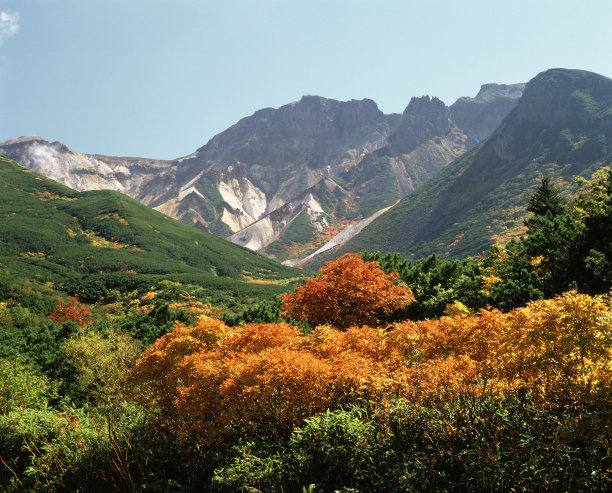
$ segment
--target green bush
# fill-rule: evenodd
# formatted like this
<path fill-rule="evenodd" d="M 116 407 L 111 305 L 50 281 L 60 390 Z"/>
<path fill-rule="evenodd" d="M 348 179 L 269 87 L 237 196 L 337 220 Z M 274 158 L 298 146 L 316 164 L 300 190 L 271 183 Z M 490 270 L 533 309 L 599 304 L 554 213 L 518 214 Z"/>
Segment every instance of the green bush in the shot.
<path fill-rule="evenodd" d="M 308 486 L 313 491 L 423 491 L 605 491 L 612 480 L 612 465 L 609 415 L 611 407 L 561 411 L 542 408 L 529 394 L 503 397 L 458 396 L 454 400 L 429 402 L 425 405 L 415 405 L 403 400 L 392 400 L 384 405 L 369 405 L 343 410 L 329 411 L 324 415 L 308 419 L 304 425 L 295 429 L 288 442 L 282 444 L 250 443 L 236 448 L 236 455 L 229 465 L 216 471 L 213 485 L 221 491 L 298 491 Z"/>
<path fill-rule="evenodd" d="M 182 467 L 181 456 L 166 432 L 153 426 L 148 418 L 148 413 L 132 404 L 122 403 L 121 419 L 110 426 L 107 420 L 90 410 L 66 408 L 63 412 L 47 409 L 17 409 L 0 417 L 0 456 L 5 464 L 0 468 L 0 490 L 49 491 L 86 491 L 90 492 L 133 491 L 139 488 L 156 491 L 175 491 L 180 485 L 173 479 Z"/>
<path fill-rule="evenodd" d="M 54 389 L 51 381 L 44 375 L 38 371 L 22 357 L 18 357 L 9 359 L 5 358 L 0 359 L 0 414 L 4 414 L 19 408 L 45 408 L 48 404 L 49 400 L 54 394 Z"/>

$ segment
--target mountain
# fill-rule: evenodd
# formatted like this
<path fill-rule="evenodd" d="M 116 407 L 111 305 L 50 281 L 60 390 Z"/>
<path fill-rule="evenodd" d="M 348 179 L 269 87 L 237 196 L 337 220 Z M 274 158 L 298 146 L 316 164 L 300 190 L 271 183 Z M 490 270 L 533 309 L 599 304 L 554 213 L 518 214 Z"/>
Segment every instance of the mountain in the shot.
<path fill-rule="evenodd" d="M 170 216 L 279 260 L 296 260 L 304 257 L 346 229 L 344 236 L 349 236 L 467 150 L 490 134 L 515 105 L 524 86 L 488 84 L 473 98 L 460 98 L 451 108 L 435 97 L 413 98 L 403 114 L 384 115 L 370 99 L 342 102 L 315 96 L 305 96 L 299 101 L 274 109 L 263 109 L 241 120 L 189 156 L 169 161 L 79 154 L 60 143 L 49 143 L 38 137 L 20 138 L 0 145 L 0 153 L 78 190 L 109 189 L 120 191 Z"/>
<path fill-rule="evenodd" d="M 589 178 L 598 168 L 612 164 L 612 80 L 597 74 L 578 70 L 552 69 L 538 75 L 528 83 L 518 104 L 487 140 L 459 158 L 364 229 L 356 236 L 341 246 L 327 250 L 324 254 L 312 256 L 306 264 L 316 265 L 333 256 L 348 251 L 370 251 L 397 252 L 416 258 L 435 252 L 451 259 L 478 253 L 488 248 L 492 243 L 520 235 L 524 230 L 522 221 L 526 214 L 527 199 L 539 184 L 539 178 L 547 174 L 568 195 L 573 188 L 572 177 L 578 175 Z"/>
<path fill-rule="evenodd" d="M 302 276 L 301 272 L 281 265 L 267 258 L 208 233 L 189 227 L 115 191 L 98 191 L 78 192 L 22 167 L 10 160 L 0 157 L 0 185 L 2 200 L 0 204 L 0 290 L 6 290 L 11 280 L 28 279 L 41 285 L 49 284 L 68 294 L 95 301 L 109 290 L 120 287 L 125 290 L 148 287 L 163 279 L 199 285 L 211 301 L 221 304 L 270 297 L 287 289 L 276 284 Z"/>
<path fill-rule="evenodd" d="M 343 231 L 342 237 L 348 238 L 398 200 L 417 187 L 457 157 L 490 134 L 515 105 L 524 85 L 493 85 L 483 86 L 477 98 L 462 98 L 450 108 L 437 98 L 413 98 L 398 121 L 397 127 L 389 135 L 384 146 L 366 154 L 353 166 L 343 169 L 330 169 L 330 178 L 325 178 L 276 211 L 229 237 L 231 241 L 250 247 L 280 260 L 301 259 Z M 455 118 L 462 122 L 462 128 L 455 122 Z"/>
<path fill-rule="evenodd" d="M 155 187 L 169 186 L 171 182 L 166 177 L 170 178 L 173 168 L 173 162 L 143 158 L 127 158 L 80 154 L 59 142 L 51 143 L 37 136 L 29 136 L 7 141 L 0 145 L 0 153 L 28 168 L 78 191 L 99 190 L 107 189 L 118 191 L 149 205 L 159 192 Z"/>
<path fill-rule="evenodd" d="M 244 119 L 215 137 L 191 156 L 180 163 L 176 178 L 177 187 L 161 198 L 155 205 L 162 211 L 185 208 L 185 193 L 191 189 L 190 207 L 194 216 L 204 210 L 203 202 L 208 201 L 218 220 L 225 225 L 225 234 L 230 234 L 239 231 L 295 199 L 303 200 L 299 197 L 323 180 L 355 165 L 364 155 L 381 146 L 397 124 L 398 117 L 384 115 L 371 100 L 341 102 L 314 96 L 305 96 L 300 101 L 274 109 L 263 109 Z M 195 223 L 206 227 L 205 222 L 213 217 L 203 215 L 204 222 L 194 219 Z M 292 222 L 291 218 L 284 218 L 284 225 Z M 223 234 L 219 226 L 215 233 Z"/>

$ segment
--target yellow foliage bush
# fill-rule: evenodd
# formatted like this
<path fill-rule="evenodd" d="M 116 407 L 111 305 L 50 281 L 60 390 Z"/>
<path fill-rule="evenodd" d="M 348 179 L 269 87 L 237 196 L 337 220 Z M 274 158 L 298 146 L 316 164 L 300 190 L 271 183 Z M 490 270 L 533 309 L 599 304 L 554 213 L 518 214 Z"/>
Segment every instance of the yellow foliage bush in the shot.
<path fill-rule="evenodd" d="M 607 398 L 611 383 L 612 319 L 610 309 L 600 298 L 570 292 L 550 300 L 537 301 L 506 314 L 494 309 L 481 311 L 474 316 L 397 323 L 390 329 L 362 326 L 341 330 L 328 326 L 320 326 L 307 335 L 286 324 L 250 324 L 231 328 L 211 317 L 201 316 L 193 328 L 178 323 L 173 332 L 163 336 L 142 356 L 131 376 L 133 385 L 148 390 L 148 402 L 165 410 L 160 416 L 174 426 L 182 438 L 210 444 L 219 442 L 227 434 L 249 429 L 272 433 L 281 429 L 290 430 L 309 416 L 352 402 L 358 397 L 379 401 L 398 396 L 417 403 L 427 398 L 463 394 L 503 393 L 530 390 L 551 405 L 559 405 L 561 397 L 584 403 Z"/>

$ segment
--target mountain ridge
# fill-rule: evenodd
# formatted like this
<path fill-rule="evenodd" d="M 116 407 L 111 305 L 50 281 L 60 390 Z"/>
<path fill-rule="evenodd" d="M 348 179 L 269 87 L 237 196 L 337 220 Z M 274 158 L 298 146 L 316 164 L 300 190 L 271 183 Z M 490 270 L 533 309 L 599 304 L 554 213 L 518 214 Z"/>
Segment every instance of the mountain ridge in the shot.
<path fill-rule="evenodd" d="M 347 243 L 333 252 L 373 250 L 396 251 L 411 257 L 424 256 L 433 252 L 453 258 L 476 254 L 485 249 L 497 240 L 522 234 L 522 220 L 526 214 L 526 199 L 536 186 L 538 177 L 548 174 L 569 194 L 572 189 L 571 179 L 575 174 L 588 178 L 598 169 L 612 162 L 612 149 L 608 144 L 612 139 L 612 80 L 594 73 L 564 69 L 552 69 L 539 74 L 528 83 L 518 105 L 502 122 L 488 139 L 455 161 L 415 192 L 404 199 Z M 379 240 L 383 231 L 387 232 L 385 240 Z M 316 262 L 324 262 L 324 256 Z"/>
<path fill-rule="evenodd" d="M 19 139 L 0 144 L 0 152 L 77 189 L 115 189 L 184 222 L 241 244 L 256 247 L 263 253 L 280 260 L 294 261 L 307 255 L 344 228 L 368 218 L 400 199 L 478 141 L 484 129 L 475 129 L 470 112 L 485 113 L 491 109 L 487 132 L 492 132 L 502 111 L 509 111 L 522 90 L 521 85 L 490 85 L 481 87 L 479 94 L 489 94 L 489 101 L 467 98 L 454 110 L 438 99 L 427 96 L 412 99 L 402 114 L 384 115 L 370 99 L 341 102 L 317 96 L 307 96 L 276 109 L 264 108 L 240 120 L 191 154 L 174 160 L 159 160 L 79 154 L 60 143 L 48 143 L 41 139 Z M 454 118 L 463 120 L 467 130 L 459 129 Z M 299 229 L 294 221 L 301 218 Z M 304 222 L 303 211 L 310 219 Z"/>
<path fill-rule="evenodd" d="M 104 296 L 107 290 L 120 286 L 125 289 L 146 289 L 162 279 L 197 284 L 210 298 L 236 304 L 241 299 L 255 299 L 274 296 L 284 290 L 277 282 L 300 276 L 300 272 L 281 265 L 261 255 L 205 232 L 192 228 L 147 207 L 126 195 L 110 190 L 94 190 L 78 192 L 0 156 L 0 179 L 3 199 L 0 203 L 0 263 L 4 278 L 29 279 L 42 284 L 50 283 L 68 294 L 95 301 Z"/>

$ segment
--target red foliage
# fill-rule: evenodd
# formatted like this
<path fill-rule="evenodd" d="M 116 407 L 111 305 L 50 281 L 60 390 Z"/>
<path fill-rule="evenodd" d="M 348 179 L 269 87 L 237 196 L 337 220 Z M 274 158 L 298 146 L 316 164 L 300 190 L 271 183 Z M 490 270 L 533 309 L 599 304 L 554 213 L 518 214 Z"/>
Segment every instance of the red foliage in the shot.
<path fill-rule="evenodd" d="M 298 288 L 294 295 L 286 294 L 282 296 L 284 316 L 289 315 L 298 320 L 305 320 L 314 325 L 330 324 L 335 327 L 344 329 L 351 326 L 369 325 L 376 326 L 387 321 L 406 304 L 415 299 L 407 285 L 394 285 L 394 280 L 398 278 L 398 273 L 385 274 L 374 261 L 365 262 L 358 254 L 347 254 L 334 261 L 327 262 L 315 278 L 308 279 L 305 285 Z"/>
<path fill-rule="evenodd" d="M 70 302 L 59 301 L 50 317 L 56 323 L 61 323 L 69 321 L 76 322 L 79 326 L 84 327 L 92 323 L 90 311 L 84 306 L 80 304 L 77 297 L 72 297 Z"/>

